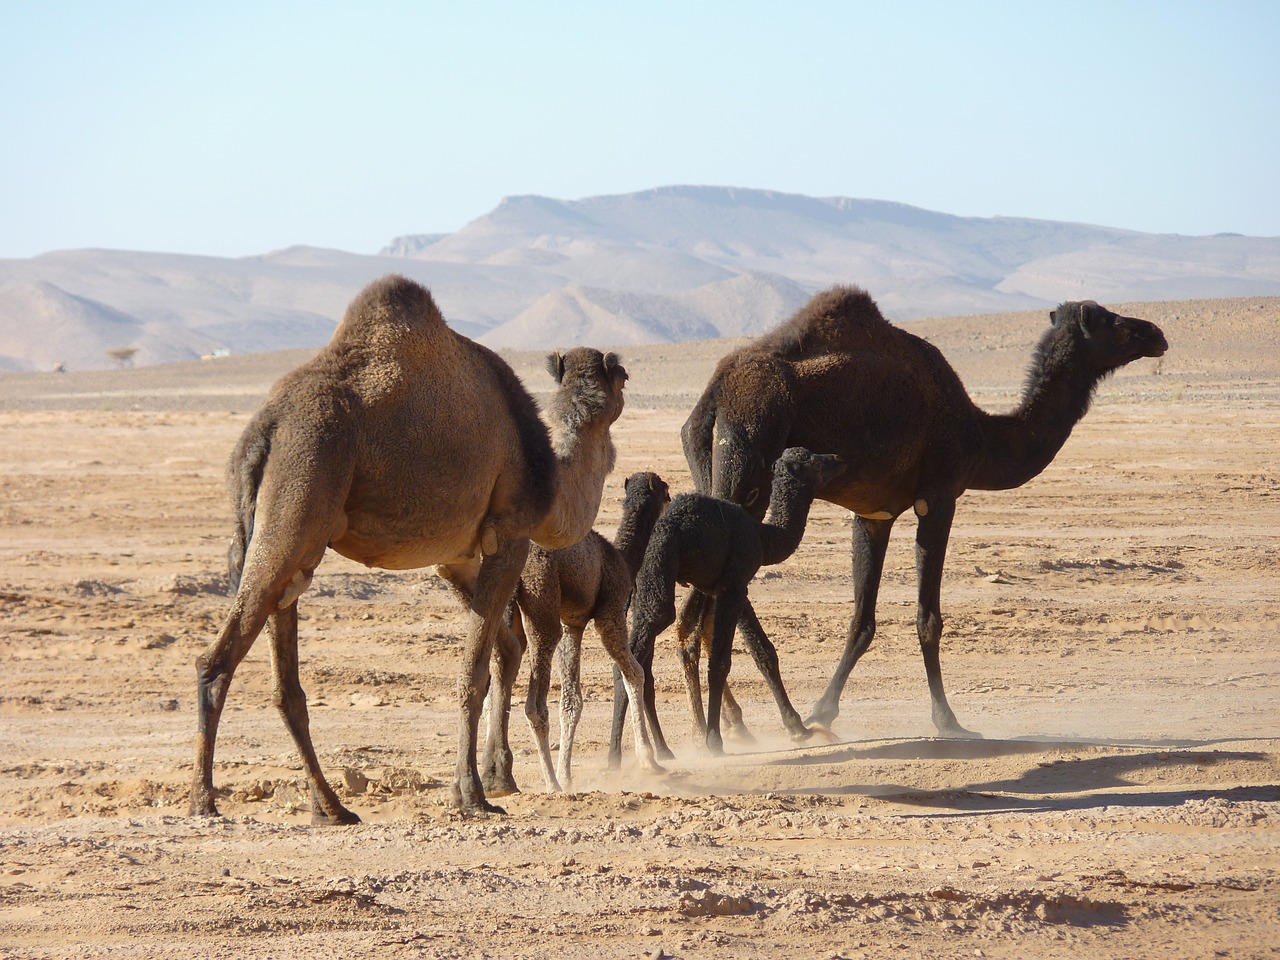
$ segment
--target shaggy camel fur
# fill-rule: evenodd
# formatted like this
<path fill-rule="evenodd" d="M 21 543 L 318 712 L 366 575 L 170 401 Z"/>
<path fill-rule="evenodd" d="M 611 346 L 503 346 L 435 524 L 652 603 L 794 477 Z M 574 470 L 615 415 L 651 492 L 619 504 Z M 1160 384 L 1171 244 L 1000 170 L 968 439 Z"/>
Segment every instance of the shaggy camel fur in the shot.
<path fill-rule="evenodd" d="M 552 549 L 570 544 L 590 530 L 597 503 L 558 465 L 549 435 L 533 401 L 513 372 L 496 354 L 449 329 L 425 287 L 391 275 L 371 284 L 355 298 L 329 344 L 315 358 L 281 379 L 239 440 L 228 467 L 236 523 L 229 564 L 237 592 L 219 637 L 197 661 L 198 731 L 191 808 L 195 815 L 216 815 L 213 762 L 218 724 L 232 676 L 265 624 L 271 639 L 273 696 L 306 766 L 316 823 L 357 823 L 359 818 L 340 802 L 321 770 L 310 736 L 305 695 L 298 681 L 297 602 L 328 548 L 370 566 L 401 570 L 435 564 L 470 593 L 471 605 L 458 686 L 459 730 L 453 801 L 464 810 L 498 811 L 485 798 L 476 763 L 476 734 L 491 654 L 533 537 Z M 593 350 L 564 361 L 559 395 L 603 392 L 611 398 L 605 415 L 617 419 L 625 371 Z"/>
<path fill-rule="evenodd" d="M 645 676 L 628 643 L 626 615 L 634 580 L 656 521 L 670 501 L 668 485 L 652 472 L 641 472 L 627 478 L 620 526 L 612 544 L 594 531 L 576 545 L 553 552 L 532 546 L 515 595 L 530 639 L 531 671 L 525 712 L 538 745 L 547 790 L 554 793 L 571 784 L 573 746 L 583 706 L 579 674 L 582 639 L 586 626 L 593 622 L 605 648 L 614 661 L 637 721 L 633 724 L 636 752 L 643 769 L 657 774 L 664 771 L 655 760 L 640 697 Z M 558 769 L 553 766 L 549 743 L 548 696 L 552 655 L 558 649 L 562 681 L 561 726 Z M 561 643 L 562 622 L 569 640 Z"/>
<path fill-rule="evenodd" d="M 1052 460 L 1088 407 L 1096 385 L 1114 370 L 1142 357 L 1159 357 L 1168 349 L 1164 334 L 1150 321 L 1120 316 L 1091 301 L 1064 303 L 1050 313 L 1051 325 L 1036 346 L 1021 404 L 1009 414 L 989 414 L 974 405 L 957 376 L 935 346 L 885 321 L 870 296 L 856 287 L 837 287 L 819 294 L 785 324 L 722 359 L 683 429 L 684 449 L 698 489 L 739 502 L 758 515 L 769 463 L 784 448 L 796 444 L 845 457 L 849 472 L 818 495 L 853 512 L 854 611 L 843 655 L 809 722 L 828 724 L 839 714 L 839 701 L 852 667 L 871 644 L 875 629 L 875 606 L 888 540 L 895 520 L 910 508 L 917 516 L 918 634 L 931 695 L 933 724 L 943 736 L 974 736 L 958 722 L 945 696 L 939 661 L 941 632 L 940 587 L 946 548 L 958 498 L 967 489 L 1010 489 L 1036 477 Z M 781 691 L 774 652 L 748 606 L 740 626 L 759 663 L 772 669 L 769 684 Z M 711 616 L 706 604 L 694 596 L 681 615 L 691 624 Z M 795 731 L 800 717 L 784 712 L 784 722 Z"/>
<path fill-rule="evenodd" d="M 697 659 L 697 641 L 693 642 L 693 662 L 685 655 L 686 682 L 696 734 L 705 734 L 707 748 L 716 755 L 724 752 L 719 720 L 723 693 L 729 669 L 734 628 L 747 601 L 748 584 L 761 566 L 784 562 L 801 543 L 815 492 L 835 481 L 845 470 L 844 462 L 836 456 L 814 454 L 797 446 L 784 451 L 774 464 L 768 519 L 764 523 L 733 502 L 697 493 L 678 496 L 656 524 L 635 584 L 631 648 L 645 669 L 645 699 L 652 735 L 670 755 L 654 712 L 653 650 L 656 637 L 676 620 L 675 591 L 677 583 L 691 585 L 695 592 L 715 598 L 715 616 L 708 663 L 708 710 L 703 718 Z M 616 699 L 610 754 L 618 751 L 626 703 Z"/>

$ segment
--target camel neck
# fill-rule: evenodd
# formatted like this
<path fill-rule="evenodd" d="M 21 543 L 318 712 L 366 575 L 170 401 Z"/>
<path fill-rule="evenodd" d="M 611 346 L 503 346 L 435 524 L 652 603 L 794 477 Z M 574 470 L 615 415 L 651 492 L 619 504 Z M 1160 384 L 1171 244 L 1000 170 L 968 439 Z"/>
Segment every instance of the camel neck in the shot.
<path fill-rule="evenodd" d="M 803 537 L 812 500 L 812 494 L 806 495 L 792 487 L 775 483 L 771 496 L 768 517 L 761 525 L 760 536 L 764 566 L 783 562 L 797 549 Z"/>
<path fill-rule="evenodd" d="M 625 561 L 633 583 L 636 578 L 660 511 L 660 504 L 656 503 L 652 504 L 644 503 L 637 509 L 624 505 L 624 513 L 613 543 Z"/>
<path fill-rule="evenodd" d="M 1010 489 L 1024 484 L 1044 470 L 1064 445 L 1074 427 L 1087 411 L 1098 380 L 1076 357 L 1077 345 L 1065 336 L 1058 339 L 1047 337 L 1038 348 L 1029 373 L 1026 390 L 1018 409 L 1006 414 L 981 414 L 985 453 L 967 487 L 974 489 Z"/>
<path fill-rule="evenodd" d="M 594 523 L 602 497 L 604 483 L 615 462 L 615 450 L 609 435 L 609 424 L 592 426 L 574 433 L 566 432 L 556 436 L 554 445 L 557 459 L 557 481 L 556 494 L 551 510 L 532 537 L 535 542 L 548 549 L 558 549 L 573 545 L 585 537 Z"/>

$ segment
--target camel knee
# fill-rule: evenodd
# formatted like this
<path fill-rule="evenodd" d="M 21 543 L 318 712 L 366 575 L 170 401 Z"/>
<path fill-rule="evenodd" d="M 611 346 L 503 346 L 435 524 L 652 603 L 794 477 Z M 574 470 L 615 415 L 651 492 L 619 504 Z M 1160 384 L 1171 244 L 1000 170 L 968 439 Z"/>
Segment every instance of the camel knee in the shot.
<path fill-rule="evenodd" d="M 579 687 L 575 684 L 563 684 L 560 701 L 562 713 L 576 717 L 582 715 L 583 701 Z"/>
<path fill-rule="evenodd" d="M 280 598 L 276 606 L 277 610 L 282 610 L 295 604 L 299 598 L 309 587 L 313 579 L 313 571 L 303 570 L 297 570 L 286 583 Z"/>
<path fill-rule="evenodd" d="M 920 611 L 917 618 L 917 628 L 919 640 L 922 647 L 935 647 L 939 644 L 943 631 L 943 619 L 940 613 L 933 611 Z"/>
<path fill-rule="evenodd" d="M 545 702 L 539 703 L 527 703 L 525 709 L 526 718 L 533 731 L 540 736 L 545 736 L 549 730 L 549 710 Z"/>
<path fill-rule="evenodd" d="M 866 652 L 872 644 L 877 628 L 877 623 L 874 617 L 860 619 L 856 617 L 851 621 L 847 637 L 846 649 L 850 651 L 856 659 Z"/>
<path fill-rule="evenodd" d="M 273 685 L 271 697 L 273 705 L 287 720 L 301 709 L 301 713 L 304 719 L 306 715 L 306 696 L 304 690 L 295 678 L 287 678 L 282 682 L 278 682 Z"/>

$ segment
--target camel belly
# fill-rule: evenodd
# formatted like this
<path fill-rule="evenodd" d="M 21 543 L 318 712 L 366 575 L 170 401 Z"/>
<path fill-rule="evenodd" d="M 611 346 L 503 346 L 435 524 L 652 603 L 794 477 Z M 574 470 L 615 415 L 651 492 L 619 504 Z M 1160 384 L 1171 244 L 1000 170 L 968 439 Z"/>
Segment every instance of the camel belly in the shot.
<path fill-rule="evenodd" d="M 838 489 L 821 491 L 820 497 L 844 507 L 852 513 L 869 520 L 892 520 L 913 507 L 916 499 L 914 492 L 914 479 L 899 480 L 894 477 L 894 482 L 889 484 L 869 482 L 842 483 Z"/>
<path fill-rule="evenodd" d="M 457 531 L 451 536 L 433 536 L 429 538 L 410 538 L 390 536 L 383 534 L 364 534 L 349 527 L 344 535 L 330 544 L 331 549 L 343 556 L 370 567 L 392 570 L 415 569 L 435 565 L 448 564 L 472 557 L 479 551 L 479 545 L 475 529 Z"/>

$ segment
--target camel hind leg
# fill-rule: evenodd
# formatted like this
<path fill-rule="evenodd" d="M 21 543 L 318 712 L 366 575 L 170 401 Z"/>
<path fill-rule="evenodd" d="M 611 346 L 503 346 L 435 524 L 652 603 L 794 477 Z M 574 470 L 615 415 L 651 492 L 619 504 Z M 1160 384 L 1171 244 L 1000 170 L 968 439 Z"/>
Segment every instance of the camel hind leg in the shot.
<path fill-rule="evenodd" d="M 894 520 L 872 520 L 855 515 L 852 524 L 851 558 L 854 587 L 854 611 L 843 652 L 826 689 L 814 707 L 807 721 L 807 725 L 817 724 L 829 728 L 840 712 L 840 700 L 849 676 L 857 662 L 870 646 L 876 631 L 875 611 L 885 558 Z"/>
<path fill-rule="evenodd" d="M 190 807 L 192 816 L 217 816 L 213 778 L 214 751 L 220 718 L 234 672 L 247 654 L 266 622 L 267 610 L 264 599 L 249 604 L 238 596 L 217 640 L 196 660 L 197 743 Z"/>
<path fill-rule="evenodd" d="M 918 595 L 917 630 L 930 692 L 932 721 L 938 733 L 943 737 L 981 738 L 981 734 L 965 728 L 958 721 L 946 698 L 940 664 L 940 642 L 943 625 L 940 607 L 941 583 L 946 550 L 956 502 L 940 499 L 931 501 L 928 515 L 920 517 L 916 540 Z"/>
<path fill-rule="evenodd" d="M 302 757 L 307 773 L 312 803 L 312 822 L 318 825 L 339 825 L 360 823 L 360 818 L 343 805 L 323 774 L 309 731 L 309 718 L 305 694 L 299 680 L 297 602 L 279 610 L 268 619 L 268 631 L 271 641 L 271 655 L 273 670 L 273 699 Z"/>
<path fill-rule="evenodd" d="M 707 637 L 710 621 L 714 614 L 714 597 L 694 588 L 690 592 L 681 609 L 677 619 L 676 642 L 685 681 L 694 741 L 702 741 L 706 735 L 706 718 L 703 706 L 700 672 L 701 648 Z"/>
<path fill-rule="evenodd" d="M 715 605 L 713 641 L 708 664 L 708 692 L 706 746 L 713 755 L 723 755 L 723 741 L 720 728 L 720 721 L 724 692 L 731 665 L 732 643 L 736 626 L 747 598 L 745 586 L 738 591 L 726 591 L 717 597 Z"/>
<path fill-rule="evenodd" d="M 274 577 L 263 574 L 263 564 L 247 565 L 241 576 L 241 586 L 218 638 L 197 660 L 197 743 L 191 807 L 192 815 L 217 815 L 212 778 L 214 752 L 219 722 L 233 675 L 263 628 L 283 608 L 294 609 L 292 629 L 285 623 L 273 626 L 273 658 L 279 643 L 275 638 L 277 630 L 283 630 L 292 648 L 293 682 L 296 686 L 296 600 L 309 584 L 315 563 L 282 565 Z M 287 714 L 284 718 L 293 733 L 292 724 Z M 276 690 L 283 690 L 277 675 Z M 305 716 L 305 698 L 301 707 Z"/>
<path fill-rule="evenodd" d="M 644 680 L 643 691 L 647 722 L 659 759 L 673 759 L 674 755 L 668 747 L 656 713 L 656 690 L 652 666 L 656 638 L 677 619 L 675 604 L 676 567 L 679 558 L 673 549 L 654 552 L 652 543 L 649 550 L 659 559 L 646 562 L 638 573 L 631 603 L 632 623 L 629 645 L 632 655 L 642 667 Z M 620 669 L 615 669 L 614 712 L 609 751 L 609 766 L 616 769 L 621 763 L 621 740 L 628 704 L 625 687 Z"/>
<path fill-rule="evenodd" d="M 556 773 L 564 790 L 572 787 L 572 759 L 576 733 L 583 710 L 583 701 L 580 674 L 583 628 L 579 626 L 568 626 L 558 648 L 558 661 L 561 680 L 560 713 L 560 740 Z"/>
<path fill-rule="evenodd" d="M 525 709 L 526 716 L 537 746 L 547 792 L 561 792 L 562 786 L 557 777 L 549 743 L 549 718 L 548 695 L 550 684 L 551 663 L 557 647 L 564 646 L 559 618 L 559 598 L 558 591 L 554 595 L 540 597 L 537 610 L 523 609 L 528 623 L 530 674 Z M 495 706 L 491 696 L 489 707 L 491 712 Z M 521 597 L 521 608 L 525 608 L 525 597 Z"/>

